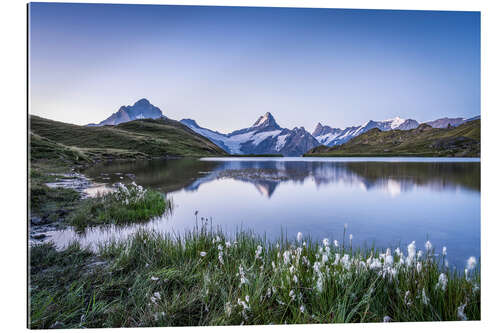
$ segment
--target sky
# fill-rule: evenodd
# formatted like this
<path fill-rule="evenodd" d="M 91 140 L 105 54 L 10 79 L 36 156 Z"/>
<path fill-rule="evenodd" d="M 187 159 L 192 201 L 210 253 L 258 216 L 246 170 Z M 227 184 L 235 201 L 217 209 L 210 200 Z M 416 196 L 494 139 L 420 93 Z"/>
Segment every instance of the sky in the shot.
<path fill-rule="evenodd" d="M 81 125 L 104 120 L 123 105 L 130 105 L 143 97 L 161 109 L 167 117 L 178 120 L 185 118 L 195 119 L 199 125 L 225 133 L 252 125 L 260 115 L 270 111 L 280 126 L 290 128 L 300 125 L 311 131 L 318 122 L 334 127 L 360 125 L 369 120 L 382 120 L 396 117 L 411 118 L 421 122 L 444 117 L 472 117 L 480 114 L 480 12 L 357 10 L 334 9 L 228 7 L 31 3 L 29 10 L 29 55 L 30 113 L 51 119 Z"/>

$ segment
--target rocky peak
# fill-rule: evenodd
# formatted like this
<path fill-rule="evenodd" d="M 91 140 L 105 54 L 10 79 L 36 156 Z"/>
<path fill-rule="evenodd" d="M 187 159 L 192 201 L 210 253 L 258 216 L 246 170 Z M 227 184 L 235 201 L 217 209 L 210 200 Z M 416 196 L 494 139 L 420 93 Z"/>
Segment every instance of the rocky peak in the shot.
<path fill-rule="evenodd" d="M 274 118 L 270 112 L 266 112 L 263 116 L 260 116 L 257 120 L 252 126 L 253 127 L 279 127 Z"/>

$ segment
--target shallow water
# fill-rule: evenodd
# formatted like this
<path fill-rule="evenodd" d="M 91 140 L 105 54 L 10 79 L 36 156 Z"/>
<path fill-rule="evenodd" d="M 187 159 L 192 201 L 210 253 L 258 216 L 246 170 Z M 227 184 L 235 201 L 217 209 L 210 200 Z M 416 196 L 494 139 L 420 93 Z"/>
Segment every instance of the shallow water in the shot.
<path fill-rule="evenodd" d="M 238 229 L 251 230 L 272 239 L 280 237 L 283 231 L 293 239 L 298 231 L 315 239 L 329 238 L 342 242 L 344 227 L 347 223 L 346 244 L 349 234 L 353 234 L 353 246 L 400 246 L 406 250 L 406 245 L 414 239 L 421 250 L 428 238 L 438 253 L 443 246 L 447 246 L 450 264 L 462 267 L 469 256 L 480 257 L 480 159 L 434 158 L 207 158 L 199 160 L 184 159 L 180 160 L 103 163 L 85 171 L 85 175 L 95 181 L 106 184 L 134 181 L 141 185 L 163 191 L 175 201 L 172 214 L 146 223 L 119 227 L 89 228 L 85 233 L 77 234 L 71 229 L 50 232 L 47 237 L 61 247 L 76 239 L 86 246 L 126 237 L 141 228 L 160 231 L 181 233 L 206 218 L 230 235 Z"/>

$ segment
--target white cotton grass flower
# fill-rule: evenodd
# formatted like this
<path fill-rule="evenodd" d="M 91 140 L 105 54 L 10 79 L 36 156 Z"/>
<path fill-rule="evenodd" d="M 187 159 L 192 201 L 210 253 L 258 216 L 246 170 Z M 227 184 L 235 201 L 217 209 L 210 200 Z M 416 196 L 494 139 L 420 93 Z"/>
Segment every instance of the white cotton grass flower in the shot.
<path fill-rule="evenodd" d="M 447 247 L 445 246 L 443 246 L 442 251 L 442 255 L 445 256 L 447 255 Z"/>
<path fill-rule="evenodd" d="M 349 236 L 349 240 L 352 241 L 353 239 L 353 234 L 350 234 Z"/>
<path fill-rule="evenodd" d="M 446 290 L 446 288 L 448 281 L 447 276 L 443 273 L 442 273 L 439 275 L 438 282 L 436 285 L 436 288 L 441 290 L 444 291 Z"/>
<path fill-rule="evenodd" d="M 329 246 L 329 242 L 328 238 L 324 238 L 323 240 L 323 244 L 325 247 Z"/>
<path fill-rule="evenodd" d="M 334 240 L 333 243 L 334 247 L 339 247 L 339 244 L 337 240 Z"/>
<path fill-rule="evenodd" d="M 201 250 L 200 255 L 202 257 L 204 257 L 208 254 L 206 252 L 202 251 Z"/>
<path fill-rule="evenodd" d="M 263 249 L 261 245 L 259 245 L 258 244 L 257 249 L 255 252 L 255 258 L 257 259 L 261 259 L 261 254 Z"/>
<path fill-rule="evenodd" d="M 305 306 L 303 305 L 301 305 L 299 310 L 300 310 L 301 313 L 305 313 Z"/>
<path fill-rule="evenodd" d="M 470 271 L 474 269 L 477 263 L 476 258 L 473 256 L 471 256 L 467 261 L 467 269 Z"/>
<path fill-rule="evenodd" d="M 416 253 L 416 250 L 415 241 L 412 241 L 408 246 L 407 251 L 408 249 L 408 263 L 411 263 L 415 257 Z"/>
<path fill-rule="evenodd" d="M 429 301 L 429 299 L 426 294 L 425 291 L 425 289 L 422 289 L 422 301 L 424 305 L 428 305 Z"/>
<path fill-rule="evenodd" d="M 467 320 L 467 316 L 466 316 L 464 311 L 466 306 L 466 303 L 458 307 L 457 311 L 457 315 L 459 319 L 465 321 Z"/>
<path fill-rule="evenodd" d="M 296 285 L 298 282 L 298 278 L 295 274 L 293 277 L 293 280 Z"/>
<path fill-rule="evenodd" d="M 151 276 L 151 280 L 154 281 L 160 280 L 159 279 L 159 278 L 154 276 Z"/>
<path fill-rule="evenodd" d="M 420 262 L 418 262 L 416 267 L 417 271 L 417 273 L 421 273 L 422 269 L 422 263 Z"/>
<path fill-rule="evenodd" d="M 428 239 L 425 244 L 425 248 L 427 252 L 431 251 L 432 249 L 432 245 L 430 241 Z"/>
<path fill-rule="evenodd" d="M 385 323 L 387 323 L 391 321 L 393 319 L 389 316 L 384 316 L 383 321 Z"/>
<path fill-rule="evenodd" d="M 158 292 L 154 292 L 153 296 L 159 300 L 161 299 L 161 294 Z"/>
<path fill-rule="evenodd" d="M 298 242 L 300 243 L 303 237 L 303 234 L 300 232 L 298 232 L 297 235 L 296 239 L 297 237 L 297 242 Z"/>
<path fill-rule="evenodd" d="M 420 249 L 417 253 L 417 260 L 420 260 L 423 256 L 423 251 L 421 250 Z"/>

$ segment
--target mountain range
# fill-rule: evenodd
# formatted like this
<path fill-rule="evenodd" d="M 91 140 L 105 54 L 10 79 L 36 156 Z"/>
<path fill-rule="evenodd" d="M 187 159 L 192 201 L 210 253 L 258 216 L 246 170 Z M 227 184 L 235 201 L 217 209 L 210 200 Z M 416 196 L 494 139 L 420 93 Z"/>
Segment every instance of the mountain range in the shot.
<path fill-rule="evenodd" d="M 193 119 L 183 119 L 179 122 L 197 133 L 208 139 L 227 152 L 234 155 L 280 154 L 286 156 L 300 156 L 314 148 L 322 145 L 330 147 L 341 145 L 364 133 L 376 128 L 383 132 L 387 131 L 398 130 L 406 131 L 415 129 L 421 124 L 413 119 L 405 119 L 398 117 L 381 121 L 370 120 L 362 125 L 341 128 L 337 128 L 319 123 L 311 134 L 303 127 L 295 127 L 291 129 L 281 127 L 271 113 L 268 112 L 258 118 L 252 126 L 244 128 L 225 134 L 201 126 Z M 114 113 L 109 117 L 97 124 L 89 124 L 88 126 L 116 125 L 138 119 L 150 118 L 155 119 L 161 118 L 168 119 L 159 108 L 151 104 L 147 99 L 143 98 L 131 106 L 121 106 L 118 111 Z M 436 128 L 455 127 L 479 118 L 478 116 L 470 119 L 462 118 L 442 118 L 424 123 Z"/>
<path fill-rule="evenodd" d="M 255 123 L 250 127 L 237 130 L 227 134 L 224 134 L 201 127 L 193 119 L 182 119 L 180 122 L 184 124 L 197 133 L 206 137 L 231 154 L 281 154 L 287 156 L 300 156 L 305 152 L 319 145 L 316 139 L 307 131 L 302 127 L 296 127 L 291 130 L 279 126 L 273 116 L 269 112 L 264 115 L 259 117 Z"/>

